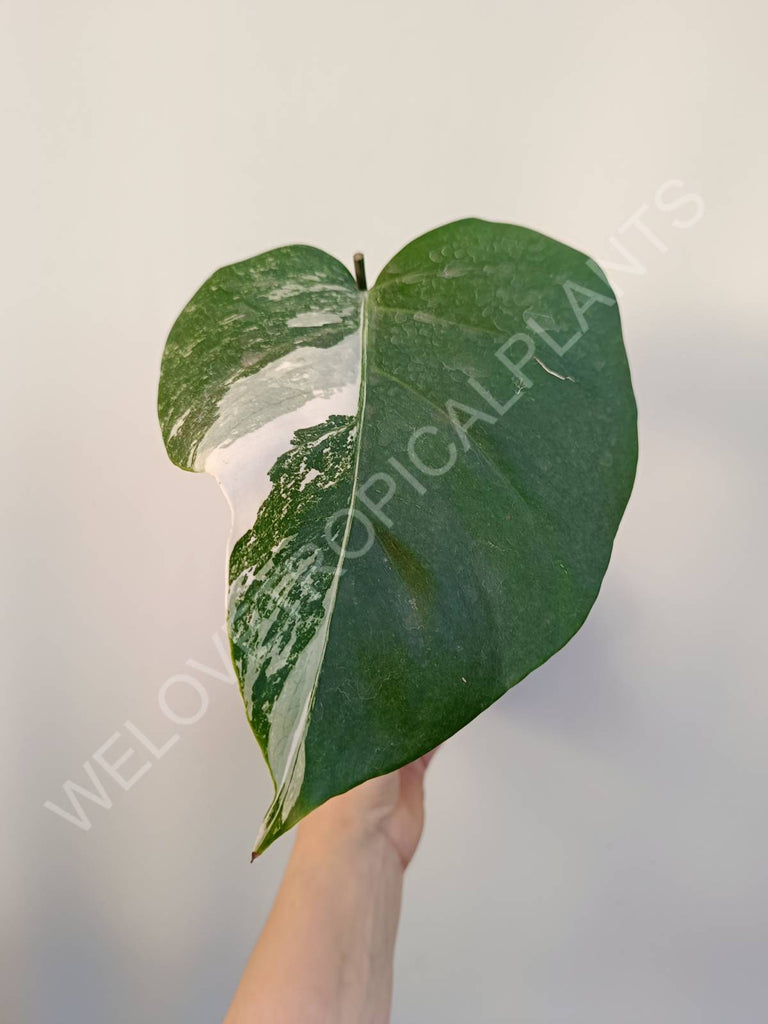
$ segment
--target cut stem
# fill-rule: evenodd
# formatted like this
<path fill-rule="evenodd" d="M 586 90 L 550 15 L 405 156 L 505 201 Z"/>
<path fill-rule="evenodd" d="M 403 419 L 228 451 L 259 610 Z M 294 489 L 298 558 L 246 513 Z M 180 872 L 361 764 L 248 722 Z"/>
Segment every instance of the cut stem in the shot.
<path fill-rule="evenodd" d="M 365 267 L 365 262 L 364 255 L 360 252 L 355 253 L 353 258 L 356 282 L 359 290 L 364 292 L 367 291 L 367 285 Z"/>

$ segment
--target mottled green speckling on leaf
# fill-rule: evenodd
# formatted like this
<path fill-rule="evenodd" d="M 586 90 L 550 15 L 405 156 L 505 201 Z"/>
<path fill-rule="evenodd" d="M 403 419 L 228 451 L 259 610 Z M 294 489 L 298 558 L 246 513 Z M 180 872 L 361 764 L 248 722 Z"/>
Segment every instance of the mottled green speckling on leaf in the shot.
<path fill-rule="evenodd" d="M 287 246 L 219 270 L 198 291 L 173 325 L 163 357 L 157 408 L 170 459 L 184 469 L 209 472 L 219 480 L 232 508 L 227 618 L 232 654 L 250 724 L 266 758 L 276 789 L 253 851 L 257 854 L 319 804 L 355 785 L 408 763 L 450 736 L 564 645 L 578 631 L 597 595 L 634 478 L 637 451 L 636 411 L 615 297 L 598 267 L 582 253 L 526 228 L 469 219 L 449 224 L 416 239 L 393 258 L 369 292 L 361 294 L 348 270 L 333 257 L 308 246 Z"/>

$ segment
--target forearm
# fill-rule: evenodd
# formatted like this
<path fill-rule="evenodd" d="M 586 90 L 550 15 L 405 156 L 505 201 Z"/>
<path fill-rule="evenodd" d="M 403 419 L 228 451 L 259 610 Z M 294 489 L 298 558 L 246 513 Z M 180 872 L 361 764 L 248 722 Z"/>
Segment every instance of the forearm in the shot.
<path fill-rule="evenodd" d="M 225 1024 L 386 1024 L 389 1018 L 392 983 L 392 964 L 402 890 L 403 868 L 400 856 L 379 830 L 361 829 L 358 823 L 324 816 L 321 809 L 299 827 L 297 838 L 275 905 L 245 971 Z"/>

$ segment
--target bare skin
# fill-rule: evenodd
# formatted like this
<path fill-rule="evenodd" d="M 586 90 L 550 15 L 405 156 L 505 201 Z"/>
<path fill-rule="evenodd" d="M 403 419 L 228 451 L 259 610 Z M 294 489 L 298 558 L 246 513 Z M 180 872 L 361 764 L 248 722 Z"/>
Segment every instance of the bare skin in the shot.
<path fill-rule="evenodd" d="M 245 970 L 224 1024 L 385 1024 L 389 1020 L 392 992 L 393 958 L 405 870 L 416 851 L 424 823 L 424 775 L 431 753 L 391 774 L 370 781 L 320 807 L 298 826 L 297 837 L 275 904 Z"/>

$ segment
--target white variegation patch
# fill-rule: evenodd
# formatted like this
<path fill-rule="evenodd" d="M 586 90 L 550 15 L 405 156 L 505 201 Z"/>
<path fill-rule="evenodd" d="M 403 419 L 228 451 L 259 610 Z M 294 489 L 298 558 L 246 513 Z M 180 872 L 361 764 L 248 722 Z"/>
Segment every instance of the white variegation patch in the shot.
<path fill-rule="evenodd" d="M 273 301 L 279 301 L 284 299 L 293 297 L 300 294 L 324 292 L 333 291 L 348 294 L 349 290 L 347 286 L 325 283 L 320 283 L 307 285 L 298 280 L 291 280 L 273 290 L 267 295 L 268 300 Z M 311 280 L 316 279 L 313 274 Z"/>
<path fill-rule="evenodd" d="M 310 310 L 310 311 L 299 313 L 294 317 L 286 321 L 286 326 L 290 328 L 300 328 L 324 326 L 343 322 L 341 316 L 330 310 Z"/>
<path fill-rule="evenodd" d="M 279 458 L 290 449 L 297 430 L 317 426 L 336 416 L 356 416 L 363 406 L 363 346 L 360 329 L 328 348 L 302 345 L 253 374 L 234 380 L 218 404 L 216 418 L 198 445 L 194 468 L 208 472 L 218 481 L 230 505 L 232 518 L 228 552 L 252 527 L 273 486 L 268 474 Z M 304 775 L 306 735 L 332 617 L 344 555 L 342 554 L 324 597 L 316 631 L 297 656 L 269 713 L 268 758 L 276 784 L 276 796 L 263 824 L 256 847 L 277 819 L 284 822 L 300 793 Z M 250 663 L 271 675 L 284 669 L 295 650 L 296 630 L 275 643 L 273 625 L 284 610 L 276 602 L 270 612 L 252 625 Z M 228 606 L 234 615 L 251 587 L 267 586 L 273 594 L 283 585 L 268 564 L 244 571 L 229 587 Z M 303 328 L 343 322 L 336 313 L 311 309 L 288 320 L 286 326 Z M 248 717 L 253 718 L 252 693 L 254 679 L 241 679 Z M 295 283 L 289 283 L 269 297 L 284 298 L 297 293 Z M 303 478 L 300 491 L 320 474 L 310 469 Z M 351 523 L 350 515 L 342 539 L 342 552 L 346 549 Z M 311 574 L 306 573 L 307 587 L 313 586 Z M 301 290 L 319 290 L 322 286 L 314 285 Z M 354 462 L 356 480 L 359 451 Z"/>
<path fill-rule="evenodd" d="M 263 821 L 254 846 L 254 855 L 259 851 L 262 843 L 276 822 L 285 823 L 301 791 L 306 763 L 305 746 L 308 727 L 329 634 L 335 602 L 349 538 L 358 480 L 360 449 L 356 440 L 351 499 L 340 548 L 340 552 L 331 583 L 323 599 L 323 612 L 314 635 L 301 651 L 269 713 L 268 758 L 276 785 L 275 797 Z M 353 412 L 360 416 L 354 435 L 359 438 L 365 410 L 365 330 L 363 325 L 362 335 L 355 335 L 357 360 L 356 377 L 357 390 Z M 284 647 L 280 652 L 265 651 L 270 658 L 288 658 L 288 653 Z M 242 585 L 237 579 L 230 593 L 230 609 L 236 606 L 235 589 Z M 360 323 L 365 324 L 364 299 Z M 343 395 L 347 400 L 346 386 Z"/>
<path fill-rule="evenodd" d="M 278 457 L 289 449 L 296 430 L 321 424 L 333 415 L 354 415 L 358 407 L 361 373 L 361 338 L 358 330 L 333 346 L 322 348 L 304 346 L 269 364 L 260 372 L 235 381 L 219 404 L 217 417 L 198 447 L 194 469 L 207 471 L 220 483 L 232 510 L 232 525 L 229 544 L 230 551 L 239 538 L 251 527 L 272 486 L 268 474 Z"/>

